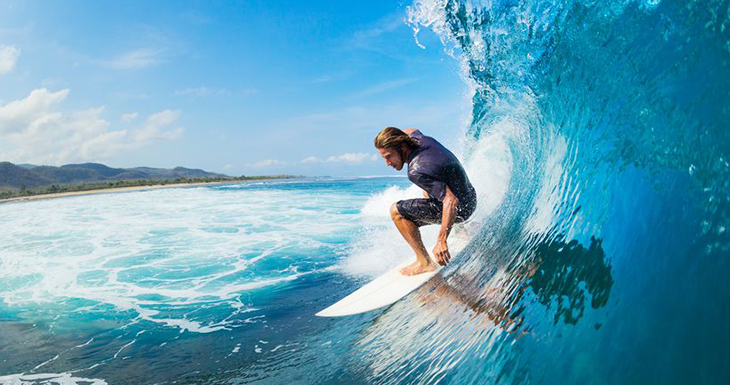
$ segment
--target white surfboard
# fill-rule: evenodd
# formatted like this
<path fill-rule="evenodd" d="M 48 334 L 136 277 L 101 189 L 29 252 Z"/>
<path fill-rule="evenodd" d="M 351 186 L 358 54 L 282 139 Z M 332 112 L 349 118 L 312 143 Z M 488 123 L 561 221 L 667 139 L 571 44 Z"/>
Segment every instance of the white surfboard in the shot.
<path fill-rule="evenodd" d="M 412 263 L 412 260 L 389 271 L 327 308 L 317 313 L 316 316 L 325 317 L 336 317 L 353 315 L 358 314 L 388 306 L 394 303 L 425 283 L 438 273 L 441 267 L 437 265 L 437 269 L 432 272 L 424 273 L 412 276 L 406 276 L 400 273 L 400 269 Z"/>

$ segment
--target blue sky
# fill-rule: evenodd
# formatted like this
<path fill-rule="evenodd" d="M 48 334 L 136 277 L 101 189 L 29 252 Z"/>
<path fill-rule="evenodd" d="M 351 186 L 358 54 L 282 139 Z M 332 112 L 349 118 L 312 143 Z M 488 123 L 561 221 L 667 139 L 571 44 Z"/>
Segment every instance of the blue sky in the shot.
<path fill-rule="evenodd" d="M 0 161 L 56 165 L 78 162 L 95 161 L 118 167 L 150 166 L 163 167 L 186 166 L 237 175 L 288 173 L 310 175 L 377 175 L 394 173 L 376 158 L 371 139 L 383 126 L 416 127 L 451 146 L 456 146 L 469 112 L 465 84 L 459 79 L 457 62 L 444 53 L 438 38 L 428 31 L 420 31 L 419 40 L 426 48 L 419 48 L 405 22 L 407 3 L 382 2 L 262 1 L 220 2 L 124 1 L 4 1 L 0 3 Z"/>

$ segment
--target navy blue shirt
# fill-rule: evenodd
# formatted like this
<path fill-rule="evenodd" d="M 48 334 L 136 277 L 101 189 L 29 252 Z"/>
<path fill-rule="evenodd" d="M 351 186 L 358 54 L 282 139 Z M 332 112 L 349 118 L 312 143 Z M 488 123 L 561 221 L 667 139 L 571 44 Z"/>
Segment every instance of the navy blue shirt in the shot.
<path fill-rule="evenodd" d="M 420 131 L 416 130 L 408 135 L 419 140 L 419 146 L 411 151 L 407 160 L 409 180 L 423 189 L 433 198 L 443 201 L 446 191 L 447 185 L 459 201 L 459 206 L 465 205 L 470 206 L 476 204 L 476 192 L 469 180 L 463 167 L 455 155 L 433 138 L 423 135 Z"/>

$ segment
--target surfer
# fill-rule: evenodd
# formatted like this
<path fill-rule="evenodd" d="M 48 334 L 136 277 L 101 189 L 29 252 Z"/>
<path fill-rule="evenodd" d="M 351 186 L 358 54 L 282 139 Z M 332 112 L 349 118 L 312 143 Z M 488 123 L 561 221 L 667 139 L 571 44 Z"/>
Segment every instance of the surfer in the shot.
<path fill-rule="evenodd" d="M 447 240 L 453 224 L 465 221 L 472 215 L 476 207 L 476 192 L 469 180 L 463 167 L 455 155 L 433 138 L 423 135 L 420 131 L 413 129 L 401 130 L 394 127 L 386 127 L 375 137 L 374 144 L 388 166 L 400 171 L 405 163 L 409 164 L 407 171 L 409 180 L 424 190 L 424 198 L 401 200 L 392 205 L 390 211 L 392 219 L 401 234 L 416 254 L 416 261 L 400 270 L 403 275 L 414 275 L 435 270 L 436 266 L 431 259 L 423 243 L 419 228 L 431 224 L 441 224 L 436 245 L 433 250 L 434 257 L 440 265 L 446 266 L 451 258 L 448 247 Z"/>

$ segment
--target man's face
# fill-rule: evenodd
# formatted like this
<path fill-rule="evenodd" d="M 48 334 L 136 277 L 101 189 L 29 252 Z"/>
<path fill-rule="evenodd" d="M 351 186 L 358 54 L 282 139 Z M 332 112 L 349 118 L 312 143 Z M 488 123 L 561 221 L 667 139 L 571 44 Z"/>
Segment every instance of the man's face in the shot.
<path fill-rule="evenodd" d="M 394 148 L 390 147 L 388 148 L 379 148 L 378 150 L 380 154 L 385 161 L 387 165 L 399 171 L 403 168 L 404 162 L 400 152 Z"/>

